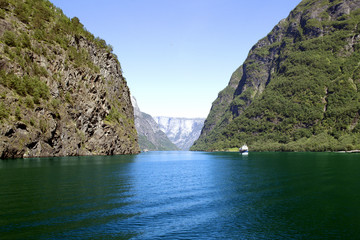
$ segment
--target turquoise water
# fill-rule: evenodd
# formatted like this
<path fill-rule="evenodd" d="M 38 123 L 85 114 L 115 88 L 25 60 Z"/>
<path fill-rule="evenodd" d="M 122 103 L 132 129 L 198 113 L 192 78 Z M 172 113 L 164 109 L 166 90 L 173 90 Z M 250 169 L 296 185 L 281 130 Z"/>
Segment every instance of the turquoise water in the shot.
<path fill-rule="evenodd" d="M 360 154 L 324 153 L 249 153 L 248 157 L 235 153 L 167 152 L 149 152 L 131 156 L 110 156 L 51 158 L 8 160 L 0 161 L 0 239 L 360 239 Z"/>

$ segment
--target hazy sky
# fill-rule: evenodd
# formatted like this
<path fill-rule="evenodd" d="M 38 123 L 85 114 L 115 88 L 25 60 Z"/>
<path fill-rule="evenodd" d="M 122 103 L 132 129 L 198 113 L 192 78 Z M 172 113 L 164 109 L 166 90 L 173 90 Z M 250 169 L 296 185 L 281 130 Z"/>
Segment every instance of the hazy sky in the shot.
<path fill-rule="evenodd" d="M 301 0 L 147 0 L 51 0 L 57 7 L 61 8 L 68 17 L 77 16 L 89 31 L 105 40 L 114 47 L 114 52 L 118 57 L 131 92 L 136 98 L 141 110 L 154 116 L 197 117 L 206 117 L 219 91 L 226 87 L 231 75 L 244 61 L 250 49 L 257 41 L 266 36 L 279 21 L 288 16 L 289 13 Z"/>

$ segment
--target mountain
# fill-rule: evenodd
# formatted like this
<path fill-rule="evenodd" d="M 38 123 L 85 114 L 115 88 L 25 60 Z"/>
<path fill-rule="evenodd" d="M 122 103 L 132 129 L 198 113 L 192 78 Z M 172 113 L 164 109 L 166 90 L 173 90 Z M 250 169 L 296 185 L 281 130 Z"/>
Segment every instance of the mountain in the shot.
<path fill-rule="evenodd" d="M 63 14 L 61 10 L 46 0 L 0 0 L 0 158 L 56 156 L 81 155 L 95 155 L 132 154 L 140 151 L 137 141 L 133 109 L 130 98 L 130 93 L 119 62 L 116 55 L 112 53 L 112 47 L 103 40 L 95 37 L 87 31 L 76 17 L 70 19 Z"/>
<path fill-rule="evenodd" d="M 184 118 L 162 117 L 154 117 L 154 119 L 159 126 L 161 130 L 165 132 L 168 137 L 179 149 L 184 150 L 189 150 L 191 146 L 192 146 L 194 142 L 199 136 L 204 123 L 205 119 L 199 118 Z"/>
<path fill-rule="evenodd" d="M 290 14 L 287 18 L 279 22 L 267 36 L 254 45 L 250 51 L 246 60 L 233 74 L 227 87 L 219 93 L 218 98 L 214 101 L 199 138 L 193 145 L 192 150 L 204 150 L 211 151 L 237 147 L 246 142 L 251 150 L 264 151 L 274 150 L 283 151 L 330 151 L 360 149 L 360 143 L 360 34 L 360 0 L 303 0 Z"/>
<path fill-rule="evenodd" d="M 155 121 L 152 116 L 146 113 L 140 111 L 135 97 L 133 95 L 131 98 L 134 109 L 135 122 L 135 126 L 138 134 L 139 144 L 142 151 L 146 150 L 153 151 L 166 151 L 179 150 L 168 138 L 164 132 L 160 130 L 158 125 Z"/>

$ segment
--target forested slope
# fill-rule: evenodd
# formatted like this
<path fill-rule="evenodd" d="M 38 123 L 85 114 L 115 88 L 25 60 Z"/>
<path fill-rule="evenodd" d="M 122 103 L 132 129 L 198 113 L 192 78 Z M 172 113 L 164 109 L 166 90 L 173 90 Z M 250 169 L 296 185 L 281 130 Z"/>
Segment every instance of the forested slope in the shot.
<path fill-rule="evenodd" d="M 246 60 L 239 69 L 235 71 L 229 84 L 219 95 L 214 102 L 199 139 L 191 149 L 212 151 L 241 146 L 244 142 L 248 144 L 251 150 L 316 151 L 360 149 L 360 124 L 359 120 L 360 108 L 360 8 L 360 0 L 304 0 L 264 38 L 259 41 L 250 51 Z"/>
<path fill-rule="evenodd" d="M 112 47 L 103 40 L 95 37 L 87 31 L 76 17 L 70 19 L 63 14 L 61 10 L 46 0 L 0 0 L 0 158 L 19 157 L 81 155 L 106 154 L 122 154 L 139 152 L 129 89 L 116 56 L 112 52 Z"/>

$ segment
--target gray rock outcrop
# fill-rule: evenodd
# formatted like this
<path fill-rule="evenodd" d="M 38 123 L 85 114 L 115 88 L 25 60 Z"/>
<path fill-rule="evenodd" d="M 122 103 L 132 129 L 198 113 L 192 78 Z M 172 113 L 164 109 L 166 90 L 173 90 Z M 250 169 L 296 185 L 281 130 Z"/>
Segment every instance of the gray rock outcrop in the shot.
<path fill-rule="evenodd" d="M 204 123 L 205 119 L 201 118 L 185 118 L 163 117 L 159 117 L 154 117 L 156 122 L 159 126 L 161 130 L 165 132 L 169 139 L 181 150 L 189 150 L 195 140 L 197 140 L 199 136 Z"/>
<path fill-rule="evenodd" d="M 116 56 L 100 44 L 100 40 L 89 39 L 90 34 L 81 28 L 80 24 L 74 25 L 75 19 L 68 23 L 79 28 L 69 29 L 69 34 L 56 35 L 60 40 L 49 40 L 44 36 L 34 39 L 36 31 L 29 22 L 19 20 L 10 8 L 5 13 L 4 19 L 0 19 L 0 25 L 6 25 L 8 30 L 0 36 L 6 40 L 5 34 L 19 36 L 28 40 L 27 44 L 7 41 L 0 42 L 0 56 L 2 80 L 0 86 L 1 99 L 0 106 L 0 158 L 88 155 L 99 155 L 132 154 L 139 152 L 135 127 L 133 108 L 131 103 L 129 89 Z M 68 27 L 60 25 L 60 21 L 67 18 L 51 9 L 53 17 L 44 23 L 44 28 L 59 24 L 59 29 Z M 32 84 L 25 79 L 37 79 L 38 86 L 34 86 L 35 92 L 30 92 L 26 89 L 22 92 L 20 86 L 8 84 L 10 80 L 18 84 Z M 9 21 L 16 22 L 17 28 L 12 27 Z M 36 92 L 41 90 L 44 96 L 39 96 Z M 16 51 L 17 57 L 12 55 Z M 25 65 L 21 59 L 25 59 Z"/>
<path fill-rule="evenodd" d="M 175 144 L 170 141 L 166 135 L 159 127 L 151 115 L 140 111 L 140 109 L 137 103 L 136 98 L 132 96 L 131 98 L 134 109 L 135 121 L 135 126 L 138 134 L 139 144 L 142 151 L 167 151 L 178 150 Z"/>

